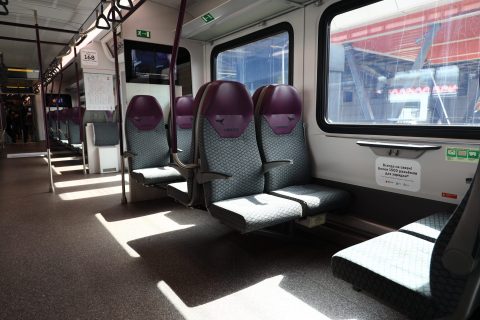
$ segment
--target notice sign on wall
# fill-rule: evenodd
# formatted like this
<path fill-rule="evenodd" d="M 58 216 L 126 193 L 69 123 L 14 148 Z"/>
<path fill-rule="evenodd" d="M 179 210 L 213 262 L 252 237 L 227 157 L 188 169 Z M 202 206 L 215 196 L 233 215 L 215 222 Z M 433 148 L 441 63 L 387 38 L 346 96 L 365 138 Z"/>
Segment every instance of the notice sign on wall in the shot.
<path fill-rule="evenodd" d="M 85 92 L 86 110 L 104 110 L 113 111 L 115 108 L 114 101 L 114 97 L 113 76 L 106 74 L 100 74 L 84 73 L 84 82 Z"/>
<path fill-rule="evenodd" d="M 87 66 L 97 66 L 98 64 L 98 55 L 96 50 L 89 49 L 85 49 L 80 52 L 81 61 L 81 65 L 82 67 Z"/>
<path fill-rule="evenodd" d="M 376 159 L 375 166 L 376 181 L 378 185 L 386 187 L 416 192 L 420 191 L 421 183 L 421 167 L 419 162 L 413 160 L 385 157 L 380 157 Z"/>

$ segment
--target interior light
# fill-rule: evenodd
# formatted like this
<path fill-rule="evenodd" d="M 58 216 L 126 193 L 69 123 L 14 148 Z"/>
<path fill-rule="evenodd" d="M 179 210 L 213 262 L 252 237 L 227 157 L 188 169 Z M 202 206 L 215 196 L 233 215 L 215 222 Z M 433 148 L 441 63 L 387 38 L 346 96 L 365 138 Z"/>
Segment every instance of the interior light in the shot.
<path fill-rule="evenodd" d="M 109 21 L 114 22 L 122 22 L 122 16 L 120 11 L 117 7 L 114 2 L 112 2 L 111 7 L 108 13 L 107 18 Z"/>
<path fill-rule="evenodd" d="M 79 45 L 86 39 L 87 35 L 85 34 L 80 34 L 78 38 L 76 39 L 75 40 L 74 46 L 78 46 Z"/>
<path fill-rule="evenodd" d="M 97 15 L 96 21 L 96 25 L 95 23 L 96 28 L 105 30 L 109 30 L 110 28 L 110 24 L 107 18 L 103 12 L 103 2 L 101 5 L 100 14 L 99 16 L 98 11 L 96 11 L 96 17 Z"/>
<path fill-rule="evenodd" d="M 117 0 L 116 3 L 117 6 L 122 9 L 130 10 L 134 7 L 133 6 L 132 0 Z"/>

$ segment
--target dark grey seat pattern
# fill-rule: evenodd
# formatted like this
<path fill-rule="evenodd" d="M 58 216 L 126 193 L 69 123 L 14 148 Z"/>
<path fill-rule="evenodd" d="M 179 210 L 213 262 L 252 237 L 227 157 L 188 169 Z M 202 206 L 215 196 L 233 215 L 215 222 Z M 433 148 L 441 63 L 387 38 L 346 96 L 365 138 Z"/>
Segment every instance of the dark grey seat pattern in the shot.
<path fill-rule="evenodd" d="M 265 191 L 285 198 L 295 200 L 303 205 L 303 216 L 314 215 L 331 211 L 338 211 L 345 208 L 349 204 L 350 196 L 348 192 L 312 183 L 308 150 L 305 138 L 302 118 L 302 106 L 299 95 L 294 87 L 286 85 L 270 85 L 259 88 L 255 93 L 253 99 L 256 103 L 255 110 L 255 119 L 257 130 L 257 136 L 263 161 L 268 162 L 282 160 L 292 160 L 293 164 L 277 167 L 266 173 Z"/>
<path fill-rule="evenodd" d="M 463 213 L 470 194 L 470 190 L 453 214 L 449 215 L 445 225 L 444 221 L 448 214 L 437 214 L 420 220 L 403 228 L 398 232 L 393 232 L 380 236 L 343 250 L 335 254 L 332 258 L 332 270 L 334 275 L 351 283 L 355 286 L 371 293 L 391 304 L 410 317 L 416 319 L 434 319 L 452 315 L 455 311 L 466 287 L 468 275 L 456 275 L 448 271 L 444 266 L 442 260 L 443 254 Z M 427 225 L 439 229 L 443 223 L 443 227 L 438 235 L 431 232 L 425 234 L 417 227 Z M 473 255 L 478 257 L 478 252 Z"/>
<path fill-rule="evenodd" d="M 240 83 L 228 81 L 214 81 L 207 86 L 204 92 L 196 120 L 196 134 L 198 138 L 200 161 L 201 166 L 199 176 L 211 172 L 223 177 L 223 179 L 213 179 L 204 184 L 205 202 L 210 213 L 224 223 L 241 232 L 249 232 L 301 217 L 302 209 L 299 203 L 263 193 L 264 185 L 263 164 L 259 153 L 253 119 L 253 104 L 244 86 Z"/>
<path fill-rule="evenodd" d="M 94 146 L 114 146 L 119 144 L 118 124 L 115 122 L 102 122 L 100 123 L 93 123 L 94 139 Z"/>
<path fill-rule="evenodd" d="M 182 180 L 180 173 L 176 169 L 169 167 L 170 161 L 170 156 L 166 130 L 163 117 L 163 113 L 160 106 L 155 98 L 151 96 L 141 95 L 137 95 L 132 98 L 127 109 L 125 124 L 126 139 L 128 151 L 134 155 L 129 160 L 129 167 L 132 178 L 145 185 L 160 185 Z"/>

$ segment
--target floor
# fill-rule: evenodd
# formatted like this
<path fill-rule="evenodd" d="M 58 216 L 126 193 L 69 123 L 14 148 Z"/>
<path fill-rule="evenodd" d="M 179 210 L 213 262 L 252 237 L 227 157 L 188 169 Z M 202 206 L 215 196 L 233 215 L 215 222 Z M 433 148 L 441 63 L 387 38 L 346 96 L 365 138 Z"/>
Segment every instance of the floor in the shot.
<path fill-rule="evenodd" d="M 167 199 L 121 206 L 120 201 L 120 178 L 118 174 L 84 176 L 78 166 L 80 160 L 62 152 L 54 159 L 56 194 L 48 193 L 48 169 L 44 158 L 0 159 L 0 319 L 209 319 L 405 319 L 401 315 L 366 295 L 355 291 L 346 283 L 333 277 L 329 268 L 330 257 L 341 247 L 321 240 L 313 240 L 308 243 L 290 243 L 258 235 L 241 235 L 224 226 L 204 211 L 187 209 Z"/>

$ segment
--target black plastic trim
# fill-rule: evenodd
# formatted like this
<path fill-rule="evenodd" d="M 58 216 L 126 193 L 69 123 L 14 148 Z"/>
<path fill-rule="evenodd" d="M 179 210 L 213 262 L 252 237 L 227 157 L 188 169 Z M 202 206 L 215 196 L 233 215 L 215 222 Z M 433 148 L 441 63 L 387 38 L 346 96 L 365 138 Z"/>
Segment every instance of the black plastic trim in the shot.
<path fill-rule="evenodd" d="M 288 84 L 293 86 L 294 62 L 294 34 L 292 25 L 287 22 L 283 22 L 263 29 L 215 46 L 212 50 L 210 58 L 211 76 L 212 81 L 216 80 L 216 57 L 222 52 L 247 44 L 279 34 L 284 32 L 288 32 L 289 40 L 289 47 L 288 64 L 289 68 L 288 77 Z"/>
<path fill-rule="evenodd" d="M 326 119 L 327 106 L 328 100 L 329 62 L 330 25 L 333 18 L 337 15 L 381 1 L 382 0 L 368 0 L 364 1 L 354 0 L 343 0 L 335 3 L 327 7 L 320 18 L 319 27 L 318 50 L 317 73 L 317 84 L 316 111 L 317 123 L 322 131 L 329 133 L 374 135 L 397 136 L 428 137 L 463 139 L 474 139 L 478 140 L 480 136 L 480 127 L 460 126 L 413 126 L 397 125 L 393 126 L 387 125 L 370 125 L 348 124 L 335 124 L 329 123 Z"/>

